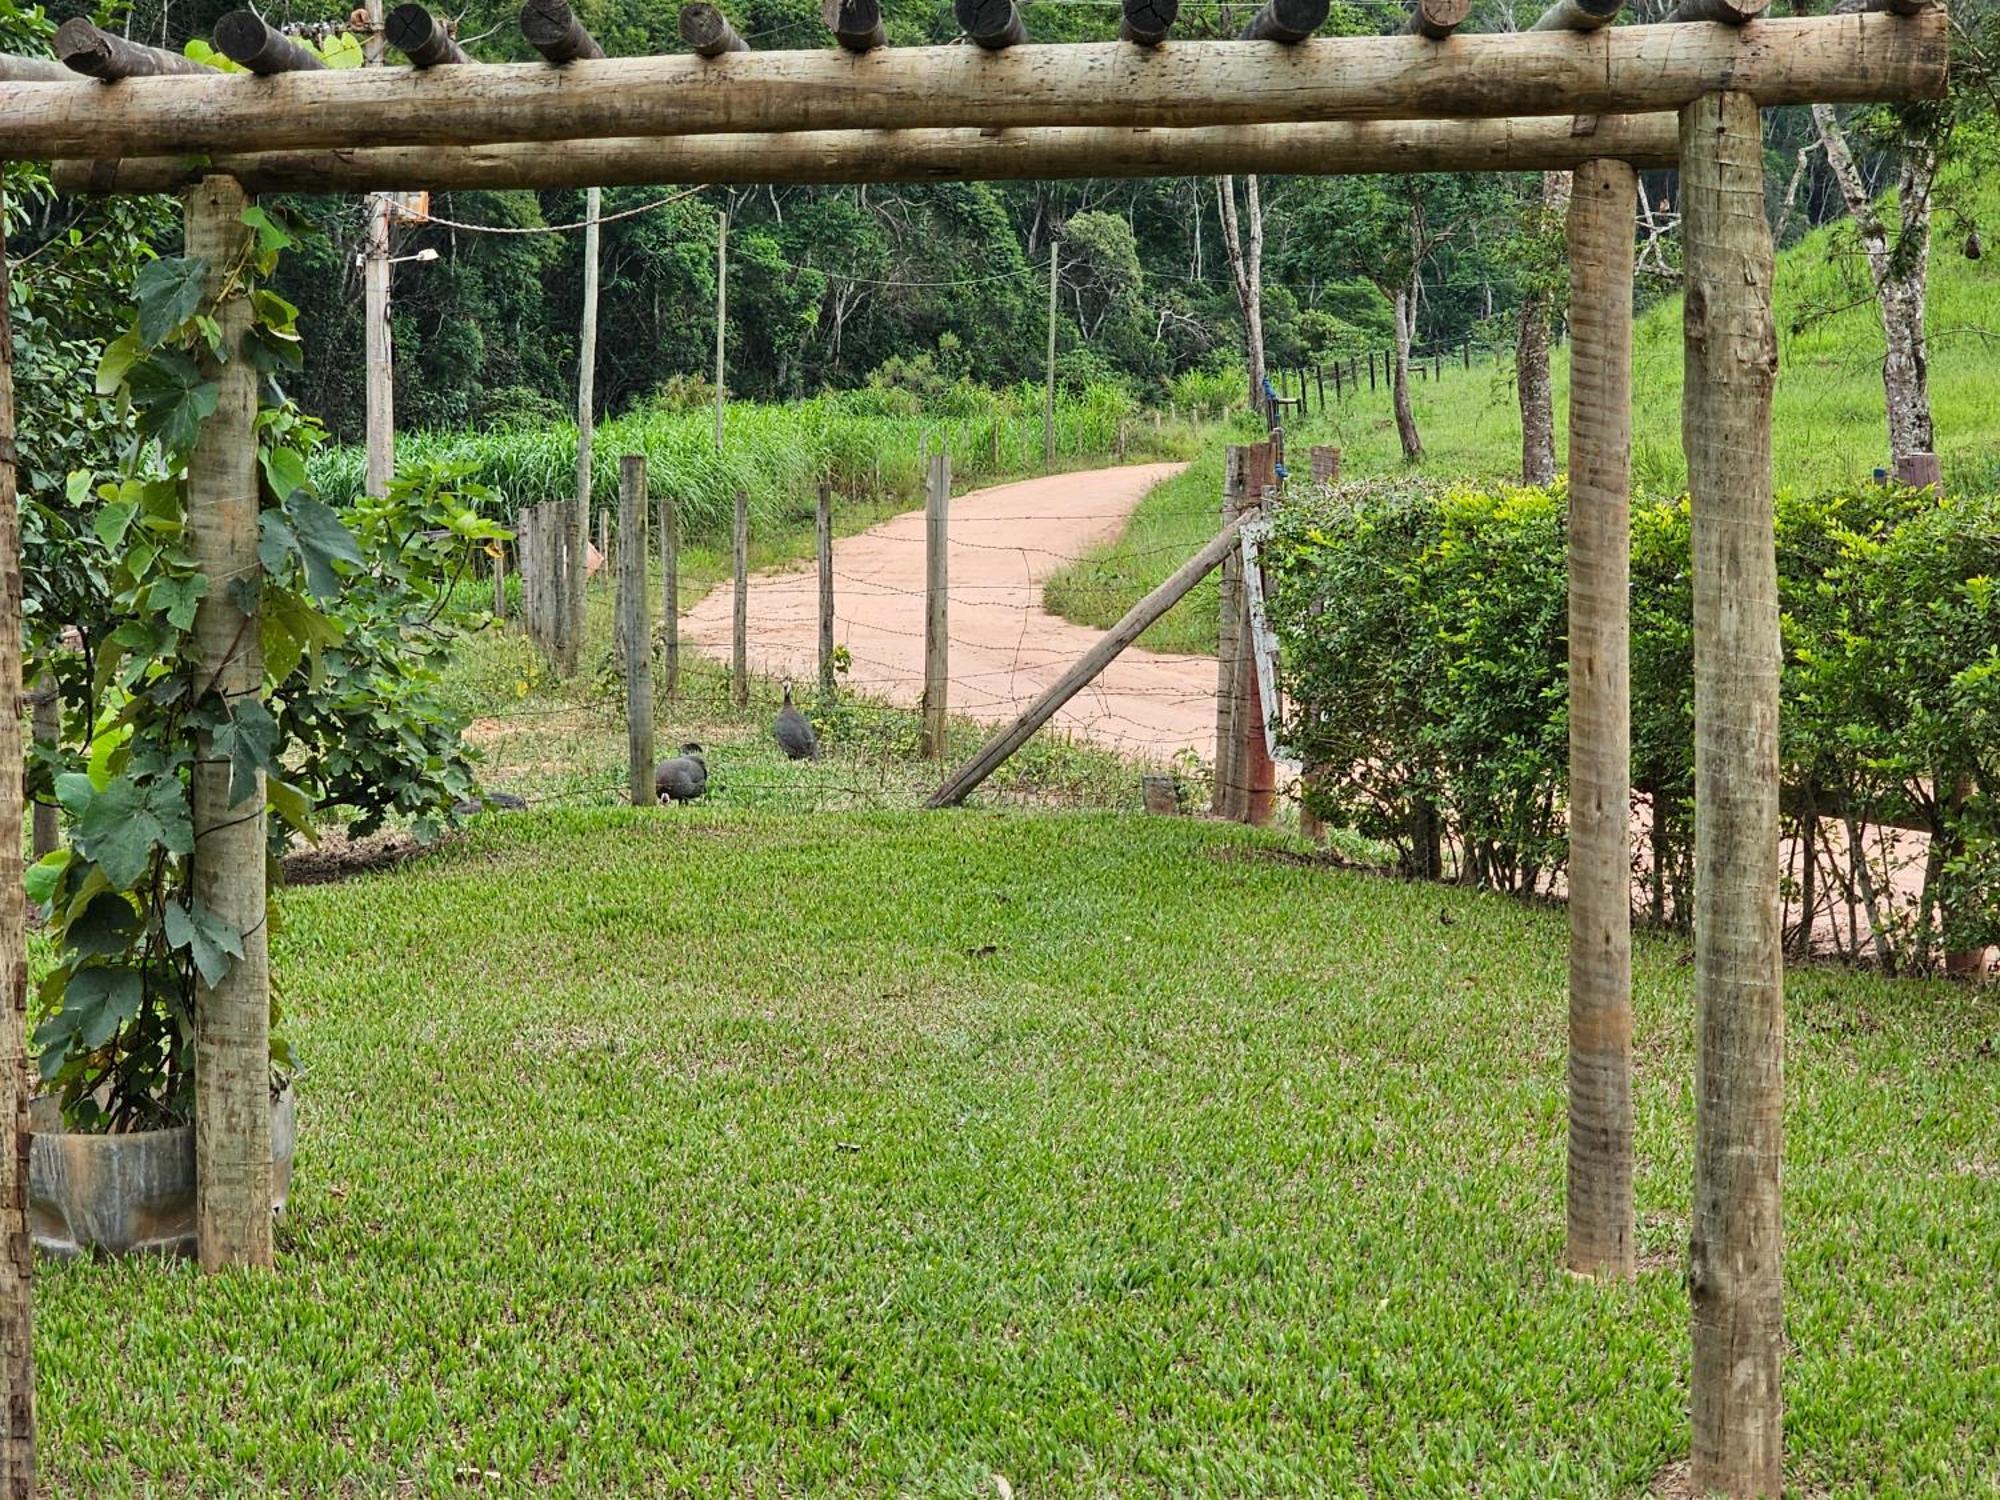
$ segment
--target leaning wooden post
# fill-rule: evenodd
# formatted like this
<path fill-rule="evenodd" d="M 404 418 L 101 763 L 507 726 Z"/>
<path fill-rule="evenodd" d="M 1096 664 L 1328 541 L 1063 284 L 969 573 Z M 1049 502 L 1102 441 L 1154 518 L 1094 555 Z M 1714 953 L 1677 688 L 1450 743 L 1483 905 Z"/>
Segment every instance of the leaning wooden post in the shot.
<path fill-rule="evenodd" d="M 0 703 L 7 706 L 0 714 L 0 889 L 9 896 L 0 906 L 0 1088 L 0 1228 L 0 1402 L 4 1402 L 4 1426 L 0 1426 L 0 1495 L 33 1497 L 37 1493 L 34 1402 L 35 1380 L 32 1304 L 33 1256 L 27 1209 L 31 1133 L 29 1115 L 31 1088 L 27 1053 L 25 903 L 21 896 L 23 760 L 18 702 L 22 684 L 22 604 L 12 366 L 13 348 L 7 298 L 0 294 Z M 0 290 L 7 284 L 4 199 L 0 199 Z"/>
<path fill-rule="evenodd" d="M 1218 589 L 1219 593 L 1216 716 L 1216 735 L 1211 812 L 1220 818 L 1237 817 L 1240 740 L 1235 728 L 1238 699 L 1236 679 L 1239 656 L 1239 621 L 1242 609 L 1240 552 L 1222 560 Z M 1221 526 L 1228 529 L 1239 517 L 1246 485 L 1247 448 L 1232 445 L 1226 450 L 1224 487 L 1221 503 Z"/>
<path fill-rule="evenodd" d="M 735 493 L 735 502 L 732 547 L 734 594 L 732 633 L 731 701 L 738 708 L 747 707 L 749 695 L 747 649 L 748 542 L 748 509 L 746 492 L 739 488 Z"/>
<path fill-rule="evenodd" d="M 1239 784 L 1233 816 L 1254 826 L 1267 826 L 1274 817 L 1276 775 L 1266 723 L 1256 636 L 1251 624 L 1249 579 L 1243 554 L 1239 552 L 1239 612 L 1236 636 L 1238 655 L 1234 676 L 1237 697 L 1234 724 L 1238 742 L 1235 761 Z M 1267 506 L 1276 496 L 1276 444 L 1251 445 L 1245 486 L 1239 497 L 1239 516 Z"/>
<path fill-rule="evenodd" d="M 1688 1279 L 1692 1305 L 1692 1489 L 1699 1494 L 1777 1496 L 1782 1486 L 1781 1346 L 1783 1019 L 1780 907 L 1778 729 L 1781 662 L 1773 515 L 1771 421 L 1777 350 L 1771 304 L 1773 253 L 1763 194 L 1762 134 L 1756 98 L 1734 92 L 1703 96 L 1683 110 L 1681 183 L 1686 273 L 1683 441 L 1689 467 L 1693 536 L 1696 873 L 1695 907 L 1697 1048 L 1695 1171 Z"/>
<path fill-rule="evenodd" d="M 677 694 L 679 661 L 678 576 L 678 528 L 677 505 L 670 487 L 663 491 L 658 501 L 662 583 L 663 671 L 663 690 L 670 699 Z"/>
<path fill-rule="evenodd" d="M 822 481 L 818 488 L 816 520 L 819 624 L 819 691 L 822 702 L 831 702 L 835 692 L 835 609 L 833 563 L 832 504 L 832 486 Z"/>
<path fill-rule="evenodd" d="M 949 608 L 948 585 L 949 506 L 951 470 L 949 453 L 942 449 L 930 458 L 926 500 L 926 586 L 924 643 L 923 754 L 930 759 L 942 759 L 947 748 L 949 657 Z"/>
<path fill-rule="evenodd" d="M 198 737 L 192 780 L 192 896 L 213 918 L 241 934 L 243 953 L 216 985 L 196 980 L 195 1119 L 198 1252 L 204 1270 L 271 1265 L 273 1258 L 264 778 L 259 770 L 241 803 L 231 797 L 232 765 L 208 731 Z M 247 250 L 246 197 L 234 179 L 210 176 L 186 196 L 186 253 L 206 264 L 204 297 L 213 300 L 226 361 L 203 355 L 201 376 L 216 385 L 216 403 L 188 458 L 186 521 L 192 555 L 208 580 L 242 580 L 250 589 L 215 586 L 198 603 L 194 627 L 199 679 L 222 706 L 256 701 L 264 685 L 261 634 L 253 599 L 262 568 L 259 559 L 259 470 L 255 429 L 259 378 L 245 350 L 251 312 L 238 269 Z"/>
<path fill-rule="evenodd" d="M 1635 1275 L 1631 1061 L 1631 907 L 1628 598 L 1632 293 L 1636 173 L 1627 163 L 1603 160 L 1576 171 L 1567 222 L 1572 281 L 1568 531 L 1569 715 L 1569 1139 L 1567 1169 L 1567 1265 L 1573 1272 L 1615 1279 Z"/>
<path fill-rule="evenodd" d="M 623 455 L 620 464 L 619 596 L 618 603 L 625 682 L 630 796 L 634 806 L 655 805 L 651 612 L 648 585 L 646 460 L 643 455 Z"/>

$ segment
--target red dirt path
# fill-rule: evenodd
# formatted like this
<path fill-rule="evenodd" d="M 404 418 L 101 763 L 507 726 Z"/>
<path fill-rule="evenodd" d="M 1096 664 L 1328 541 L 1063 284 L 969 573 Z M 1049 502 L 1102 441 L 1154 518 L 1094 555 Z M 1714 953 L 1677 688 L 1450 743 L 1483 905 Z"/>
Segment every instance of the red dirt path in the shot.
<path fill-rule="evenodd" d="M 1181 464 L 1149 464 L 1057 475 L 970 492 L 951 500 L 949 561 L 950 711 L 993 725 L 1010 722 L 1102 634 L 1044 611 L 1040 585 L 1068 562 L 1117 535 L 1144 493 L 1180 471 Z M 914 510 L 834 544 L 835 638 L 854 658 L 847 684 L 857 692 L 914 707 L 923 689 L 924 513 Z M 1136 757 L 1162 762 L 1182 748 L 1213 756 L 1216 664 L 1210 656 L 1162 654 L 1131 647 L 1055 717 L 1055 728 Z M 808 564 L 752 576 L 747 604 L 751 671 L 811 685 L 817 674 L 818 616 L 816 569 Z M 726 584 L 712 590 L 682 621 L 683 643 L 721 661 L 730 655 L 733 590 Z"/>

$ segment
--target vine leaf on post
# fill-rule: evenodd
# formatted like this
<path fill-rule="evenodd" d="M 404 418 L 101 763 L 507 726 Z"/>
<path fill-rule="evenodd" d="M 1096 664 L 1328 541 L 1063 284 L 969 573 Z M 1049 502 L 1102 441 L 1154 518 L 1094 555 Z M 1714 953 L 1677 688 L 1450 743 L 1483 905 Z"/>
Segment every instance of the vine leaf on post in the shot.
<path fill-rule="evenodd" d="M 139 339 L 147 349 L 156 347 L 197 313 L 202 301 L 203 282 L 209 268 L 201 258 L 169 257 L 149 262 L 136 272 L 133 283 Z"/>
<path fill-rule="evenodd" d="M 188 949 L 197 969 L 208 984 L 215 985 L 227 976 L 232 960 L 243 958 L 242 934 L 217 918 L 196 900 L 191 898 L 187 907 L 172 901 L 166 903 L 163 914 L 163 928 L 169 944 L 176 949 Z"/>

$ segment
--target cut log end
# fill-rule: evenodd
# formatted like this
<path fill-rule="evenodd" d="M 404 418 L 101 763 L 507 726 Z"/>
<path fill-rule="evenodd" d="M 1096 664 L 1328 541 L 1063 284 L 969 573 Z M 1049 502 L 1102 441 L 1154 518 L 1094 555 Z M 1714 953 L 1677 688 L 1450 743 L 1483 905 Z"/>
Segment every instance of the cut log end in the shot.
<path fill-rule="evenodd" d="M 750 49 L 718 7 L 701 0 L 683 7 L 679 14 L 679 33 L 683 42 L 701 57 L 716 57 L 731 52 L 744 52 Z"/>
<path fill-rule="evenodd" d="M 524 38 L 550 63 L 558 65 L 580 59 L 597 59 L 605 56 L 601 47 L 579 21 L 567 0 L 525 0 L 519 16 L 519 27 Z"/>
<path fill-rule="evenodd" d="M 1668 18 L 1668 23 L 1690 23 L 1713 22 L 1729 25 L 1743 25 L 1763 15 L 1769 7 L 1769 0 L 1682 0 Z"/>
<path fill-rule="evenodd" d="M 1166 40 L 1178 14 L 1179 0 L 1124 0 L 1121 33 L 1122 39 L 1143 46 L 1157 46 Z"/>
<path fill-rule="evenodd" d="M 288 72 L 321 71 L 326 65 L 315 50 L 277 31 L 251 10 L 237 10 L 224 15 L 215 24 L 213 38 L 217 49 L 236 63 L 254 73 L 267 76 Z"/>
<path fill-rule="evenodd" d="M 886 32 L 882 21 L 879 0 L 823 0 L 822 9 L 823 22 L 841 47 L 848 52 L 861 54 L 888 46 Z"/>
<path fill-rule="evenodd" d="M 1012 0 L 954 0 L 954 15 L 962 30 L 979 46 L 993 51 L 1025 43 L 1029 39 L 1025 24 Z"/>
<path fill-rule="evenodd" d="M 422 69 L 438 66 L 470 63 L 471 59 L 459 46 L 442 23 L 423 4 L 405 3 L 395 7 L 386 18 L 384 33 L 388 44 L 404 55 L 415 68 Z"/>
<path fill-rule="evenodd" d="M 71 72 L 106 81 L 138 77 L 183 74 L 207 74 L 215 70 L 176 53 L 139 44 L 100 29 L 81 17 L 65 21 L 58 29 L 52 46 L 56 56 Z"/>
<path fill-rule="evenodd" d="M 1530 29 L 1538 31 L 1591 31 L 1610 26 L 1616 19 L 1623 6 L 1623 0 L 1556 0 L 1539 17 Z"/>
<path fill-rule="evenodd" d="M 1326 20 L 1330 10 L 1330 0 L 1268 0 L 1241 34 L 1241 39 L 1268 41 L 1284 44 L 1295 44 L 1309 39 Z"/>
<path fill-rule="evenodd" d="M 1442 40 L 1452 35 L 1468 19 L 1472 0 L 1418 0 L 1402 30 L 1407 34 L 1420 35 L 1433 40 Z"/>

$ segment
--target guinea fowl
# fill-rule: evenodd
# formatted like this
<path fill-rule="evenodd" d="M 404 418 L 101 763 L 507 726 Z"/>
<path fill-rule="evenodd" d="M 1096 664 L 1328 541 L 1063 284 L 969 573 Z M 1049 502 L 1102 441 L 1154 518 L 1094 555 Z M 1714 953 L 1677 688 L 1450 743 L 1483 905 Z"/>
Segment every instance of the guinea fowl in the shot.
<path fill-rule="evenodd" d="M 816 759 L 819 749 L 816 734 L 810 722 L 793 704 L 792 684 L 786 683 L 784 690 L 783 703 L 774 722 L 774 737 L 789 760 Z"/>
<path fill-rule="evenodd" d="M 656 792 L 661 798 L 675 802 L 689 802 L 705 796 L 707 777 L 703 748 L 699 743 L 689 742 L 681 746 L 681 756 L 661 763 L 655 769 Z"/>

